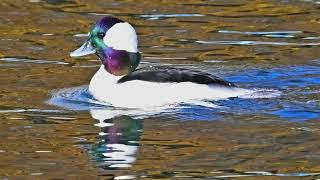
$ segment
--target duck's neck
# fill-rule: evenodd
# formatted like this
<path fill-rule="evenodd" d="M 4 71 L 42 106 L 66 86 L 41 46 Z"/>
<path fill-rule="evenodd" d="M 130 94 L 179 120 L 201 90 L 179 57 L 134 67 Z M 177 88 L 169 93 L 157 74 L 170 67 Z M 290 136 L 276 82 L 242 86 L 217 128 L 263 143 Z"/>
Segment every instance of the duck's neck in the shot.
<path fill-rule="evenodd" d="M 103 64 L 106 71 L 116 76 L 122 76 L 130 73 L 135 70 L 139 63 L 141 58 L 141 56 L 139 52 L 130 52 L 123 50 L 118 50 L 111 48 L 106 48 L 104 49 L 103 49 L 97 53 Z"/>

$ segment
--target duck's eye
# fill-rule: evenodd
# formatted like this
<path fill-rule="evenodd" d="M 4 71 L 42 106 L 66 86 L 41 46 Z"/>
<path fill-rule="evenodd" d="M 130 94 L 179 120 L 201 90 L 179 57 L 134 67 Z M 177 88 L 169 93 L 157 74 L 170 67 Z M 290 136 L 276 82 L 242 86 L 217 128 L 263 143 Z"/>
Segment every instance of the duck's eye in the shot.
<path fill-rule="evenodd" d="M 103 38 L 105 35 L 106 34 L 102 32 L 98 32 L 100 33 L 97 33 L 98 38 L 103 39 Z"/>

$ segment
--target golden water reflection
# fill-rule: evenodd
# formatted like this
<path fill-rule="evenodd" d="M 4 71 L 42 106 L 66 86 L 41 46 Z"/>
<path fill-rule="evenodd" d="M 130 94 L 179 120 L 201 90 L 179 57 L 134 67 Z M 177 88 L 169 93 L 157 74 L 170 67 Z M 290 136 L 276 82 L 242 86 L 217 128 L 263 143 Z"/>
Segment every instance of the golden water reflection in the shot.
<path fill-rule="evenodd" d="M 154 179 L 191 178 L 206 179 L 235 177 L 272 179 L 293 178 L 316 179 L 320 171 L 319 160 L 319 100 L 320 14 L 318 1 L 242 0 L 235 1 L 171 0 L 152 1 L 80 0 L 1 0 L 0 5 L 0 155 L 0 179 L 111 179 L 117 177 Z M 69 58 L 69 52 L 77 47 L 86 39 L 85 35 L 97 19 L 110 14 L 130 22 L 135 26 L 139 35 L 139 47 L 144 57 L 143 63 L 180 64 L 192 68 L 207 70 L 249 88 L 268 88 L 280 90 L 283 94 L 280 98 L 249 100 L 243 101 L 235 99 L 224 102 L 227 108 L 209 111 L 198 111 L 195 115 L 205 116 L 204 121 L 173 115 L 161 115 L 135 119 L 132 115 L 124 113 L 111 116 L 109 110 L 73 111 L 50 105 L 46 102 L 56 90 L 87 84 L 99 65 L 96 57 L 92 56 L 80 59 Z"/>

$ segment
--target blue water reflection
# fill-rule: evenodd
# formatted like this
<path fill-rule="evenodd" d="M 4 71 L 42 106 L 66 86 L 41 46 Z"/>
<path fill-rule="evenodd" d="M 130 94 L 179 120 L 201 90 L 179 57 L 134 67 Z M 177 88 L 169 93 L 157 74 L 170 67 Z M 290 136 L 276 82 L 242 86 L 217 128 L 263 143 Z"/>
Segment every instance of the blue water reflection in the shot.
<path fill-rule="evenodd" d="M 320 85 L 320 66 L 295 66 L 276 68 L 254 69 L 241 73 L 232 75 L 227 78 L 229 80 L 248 87 L 257 87 L 274 88 L 279 90 L 283 93 L 279 98 L 273 99 L 250 100 L 236 99 L 231 103 L 228 101 L 222 101 L 221 103 L 226 106 L 232 107 L 241 112 L 248 111 L 259 113 L 265 113 L 275 115 L 279 117 L 293 121 L 301 121 L 319 118 L 320 112 L 319 96 L 316 96 L 320 93 L 315 89 L 319 89 Z M 303 96 L 314 96 L 314 101 L 309 101 L 308 98 L 304 98 Z"/>

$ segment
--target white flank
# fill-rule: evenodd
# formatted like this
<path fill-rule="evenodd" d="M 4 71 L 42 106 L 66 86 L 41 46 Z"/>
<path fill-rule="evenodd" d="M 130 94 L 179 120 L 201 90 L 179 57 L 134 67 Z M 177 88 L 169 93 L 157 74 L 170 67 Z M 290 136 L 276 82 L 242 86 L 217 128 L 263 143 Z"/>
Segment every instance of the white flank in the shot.
<path fill-rule="evenodd" d="M 240 88 L 217 86 L 212 86 L 197 84 L 189 82 L 177 83 L 159 83 L 136 80 L 131 81 L 119 84 L 116 82 L 122 77 L 112 75 L 105 71 L 103 64 L 98 71 L 93 77 L 89 86 L 89 90 L 96 99 L 103 102 L 109 103 L 113 106 L 117 107 L 134 108 L 146 108 L 164 106 L 172 104 L 177 104 L 191 101 L 192 100 L 214 100 L 225 99 L 231 97 L 236 97 L 251 93 L 253 91 Z"/>
<path fill-rule="evenodd" d="M 125 50 L 129 52 L 138 52 L 137 45 L 138 44 L 137 37 L 136 33 L 134 29 L 130 24 L 125 22 L 126 23 L 118 23 L 111 27 L 106 33 L 106 34 L 103 39 L 105 44 L 110 47 L 117 50 Z"/>

